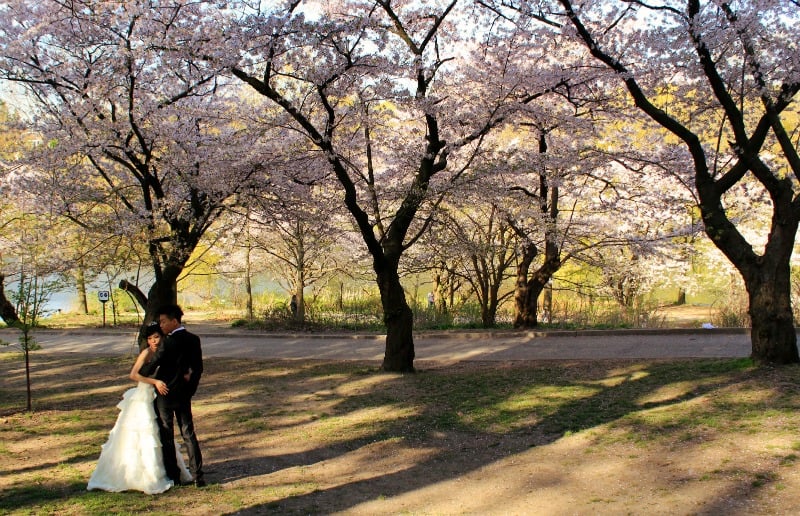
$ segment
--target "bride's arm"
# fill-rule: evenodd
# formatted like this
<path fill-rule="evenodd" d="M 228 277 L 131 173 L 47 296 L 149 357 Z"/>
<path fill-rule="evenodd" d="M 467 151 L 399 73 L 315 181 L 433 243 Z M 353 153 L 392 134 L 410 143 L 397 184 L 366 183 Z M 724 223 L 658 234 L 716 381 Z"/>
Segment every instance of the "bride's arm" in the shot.
<path fill-rule="evenodd" d="M 141 375 L 140 370 L 150 355 L 150 349 L 144 349 L 137 358 L 131 370 L 129 377 L 132 380 L 138 382 L 144 382 L 152 385 L 157 389 L 160 394 L 165 395 L 168 391 L 166 385 L 163 381 Z"/>

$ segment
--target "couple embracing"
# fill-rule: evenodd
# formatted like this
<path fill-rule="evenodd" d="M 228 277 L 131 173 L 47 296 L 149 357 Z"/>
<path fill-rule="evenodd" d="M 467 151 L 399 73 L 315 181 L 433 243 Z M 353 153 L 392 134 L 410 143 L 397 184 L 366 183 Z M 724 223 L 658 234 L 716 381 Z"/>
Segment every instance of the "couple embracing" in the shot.
<path fill-rule="evenodd" d="M 127 390 L 118 406 L 120 413 L 107 441 L 103 446 L 97 466 L 91 477 L 87 488 L 117 492 L 128 490 L 136 490 L 151 494 L 163 492 L 174 485 L 191 484 L 201 487 L 206 485 L 202 468 L 202 456 L 194 428 L 191 407 L 191 399 L 197 389 L 203 370 L 202 352 L 199 338 L 185 329 L 181 321 L 183 313 L 179 305 L 169 305 L 157 310 L 157 324 L 150 325 L 145 332 L 148 345 L 139 355 L 131 370 L 130 378 L 138 383 L 137 387 Z M 188 457 L 188 469 L 176 444 L 174 434 L 174 421 L 178 424 Z"/>

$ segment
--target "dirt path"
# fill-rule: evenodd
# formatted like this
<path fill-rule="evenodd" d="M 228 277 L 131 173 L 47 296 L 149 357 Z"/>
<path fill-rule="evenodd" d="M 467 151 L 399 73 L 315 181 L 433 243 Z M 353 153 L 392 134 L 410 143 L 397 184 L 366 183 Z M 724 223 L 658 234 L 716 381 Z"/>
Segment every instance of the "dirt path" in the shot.
<path fill-rule="evenodd" d="M 629 358 L 633 359 L 688 358 L 712 357 L 729 358 L 749 356 L 751 349 L 749 335 L 743 330 L 701 330 L 672 329 L 668 330 L 613 330 L 570 332 L 457 332 L 421 333 L 415 336 L 416 359 L 446 363 L 455 363 L 470 360 L 486 361 L 587 359 L 592 360 Z M 383 336 L 349 335 L 268 334 L 244 330 L 223 329 L 201 324 L 188 327 L 201 336 L 205 357 L 251 358 L 256 359 L 305 359 L 382 361 L 385 341 Z M 37 331 L 35 337 L 45 352 L 67 352 L 118 355 L 135 353 L 135 331 L 100 330 L 77 330 Z M 12 330 L 1 330 L 0 339 L 13 340 Z"/>

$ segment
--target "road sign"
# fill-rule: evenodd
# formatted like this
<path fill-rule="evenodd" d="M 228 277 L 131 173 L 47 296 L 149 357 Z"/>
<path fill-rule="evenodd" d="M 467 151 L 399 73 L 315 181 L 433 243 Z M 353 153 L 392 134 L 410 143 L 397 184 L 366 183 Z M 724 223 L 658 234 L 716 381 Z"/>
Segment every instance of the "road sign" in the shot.
<path fill-rule="evenodd" d="M 106 303 L 110 298 L 110 292 L 105 290 L 101 291 L 98 291 L 98 298 L 101 303 Z"/>

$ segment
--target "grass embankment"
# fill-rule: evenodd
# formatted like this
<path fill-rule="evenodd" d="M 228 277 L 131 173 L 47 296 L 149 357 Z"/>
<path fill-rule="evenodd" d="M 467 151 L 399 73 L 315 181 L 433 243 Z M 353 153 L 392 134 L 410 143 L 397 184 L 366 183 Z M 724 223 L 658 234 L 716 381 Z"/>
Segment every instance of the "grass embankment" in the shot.
<path fill-rule="evenodd" d="M 86 492 L 86 483 L 117 413 L 114 406 L 130 383 L 125 381 L 132 357 L 101 358 L 37 353 L 32 365 L 34 413 L 21 412 L 25 399 L 24 366 L 16 353 L 0 353 L 0 514 L 131 514 L 148 512 L 165 514 L 284 513 L 538 513 L 793 513 L 800 484 L 800 404 L 800 367 L 759 368 L 744 360 L 651 361 L 423 364 L 415 375 L 382 374 L 372 364 L 295 361 L 210 360 L 193 408 L 211 485 L 203 490 L 183 486 L 162 494 Z"/>

